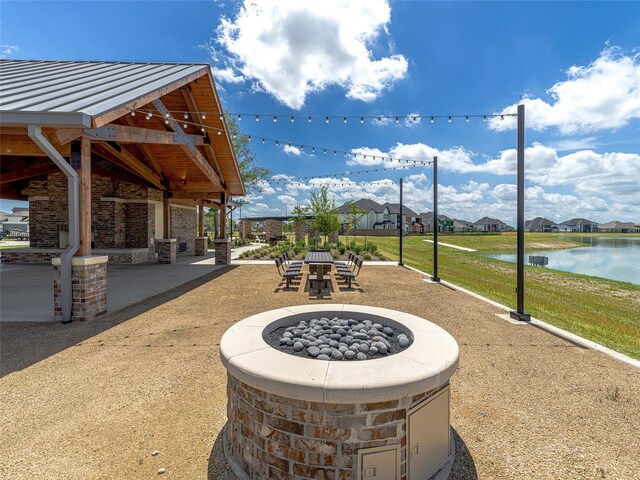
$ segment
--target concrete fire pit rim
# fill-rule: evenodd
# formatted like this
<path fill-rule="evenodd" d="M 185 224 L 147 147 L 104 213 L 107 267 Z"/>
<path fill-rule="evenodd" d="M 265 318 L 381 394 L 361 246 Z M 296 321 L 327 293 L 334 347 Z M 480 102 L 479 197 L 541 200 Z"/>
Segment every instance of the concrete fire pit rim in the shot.
<path fill-rule="evenodd" d="M 436 388 L 447 383 L 457 368 L 459 355 L 458 344 L 447 331 L 427 320 L 404 312 L 376 307 L 344 304 L 295 305 L 251 316 L 235 324 L 225 332 L 220 343 L 220 352 L 222 363 L 231 375 L 241 381 L 261 390 L 285 397 L 309 401 L 332 403 L 351 403 L 376 402 L 402 398 Z M 407 329 L 413 338 L 413 342 L 405 351 L 386 357 L 361 361 L 326 361 L 292 356 L 269 346 L 263 338 L 263 331 L 271 325 L 282 325 L 281 319 L 320 313 L 326 315 L 344 313 L 369 315 L 389 319 L 392 325 L 399 323 Z"/>

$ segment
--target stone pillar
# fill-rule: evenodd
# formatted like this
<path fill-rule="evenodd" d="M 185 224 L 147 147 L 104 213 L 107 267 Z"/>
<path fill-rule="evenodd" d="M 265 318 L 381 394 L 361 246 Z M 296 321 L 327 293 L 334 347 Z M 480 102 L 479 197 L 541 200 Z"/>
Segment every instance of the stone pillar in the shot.
<path fill-rule="evenodd" d="M 308 228 L 306 223 L 299 223 L 294 225 L 295 239 L 296 242 L 303 241 L 305 241 L 305 237 L 307 233 Z"/>
<path fill-rule="evenodd" d="M 227 239 L 215 239 L 215 265 L 229 265 L 231 262 L 231 242 Z"/>
<path fill-rule="evenodd" d="M 72 258 L 72 300 L 71 321 L 77 321 L 91 320 L 107 312 L 107 266 L 108 256 L 85 256 Z M 52 258 L 54 270 L 54 321 L 63 321 L 62 314 L 60 276 L 60 268 L 61 258 Z"/>
<path fill-rule="evenodd" d="M 177 255 L 177 239 L 174 238 L 170 239 L 157 239 L 158 247 L 158 263 L 163 264 L 171 264 L 176 263 Z"/>
<path fill-rule="evenodd" d="M 282 236 L 282 221 L 276 220 L 266 220 L 265 227 L 265 233 L 267 242 L 269 242 L 271 238 L 280 237 Z"/>
<path fill-rule="evenodd" d="M 195 256 L 204 256 L 207 254 L 208 250 L 208 239 L 205 235 L 204 237 L 196 237 L 195 240 Z"/>
<path fill-rule="evenodd" d="M 239 225 L 239 233 L 241 238 L 250 238 L 251 236 L 251 222 L 247 220 L 240 220 Z"/>
<path fill-rule="evenodd" d="M 333 243 L 337 243 L 339 239 L 338 232 L 336 231 L 337 232 L 333 232 L 328 235 L 328 242 Z"/>

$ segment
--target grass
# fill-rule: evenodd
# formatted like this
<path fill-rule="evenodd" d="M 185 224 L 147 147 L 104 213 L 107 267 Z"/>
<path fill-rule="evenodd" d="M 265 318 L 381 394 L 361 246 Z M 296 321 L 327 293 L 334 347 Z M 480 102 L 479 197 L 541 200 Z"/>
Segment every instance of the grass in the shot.
<path fill-rule="evenodd" d="M 1 242 L 0 245 L 0 250 L 9 249 L 20 248 L 24 248 L 29 246 L 27 245 L 3 245 Z"/>
<path fill-rule="evenodd" d="M 526 266 L 525 310 L 535 317 L 640 360 L 640 321 L 637 316 L 640 309 L 640 286 L 629 283 L 553 270 Z M 506 234 L 493 236 L 439 236 L 440 241 L 478 250 L 478 252 L 467 252 L 445 247 L 439 249 L 439 277 L 515 309 L 516 265 L 511 263 L 485 257 L 480 252 L 515 252 L 516 235 Z M 431 274 L 433 263 L 433 244 L 423 241 L 432 237 L 405 236 L 403 248 L 403 263 Z M 527 252 L 576 247 L 585 245 L 568 239 L 568 234 L 527 234 L 526 239 Z M 398 239 L 394 237 L 368 237 L 366 241 L 377 244 L 379 251 L 391 259 L 398 260 Z M 359 237 L 358 242 L 364 242 L 364 237 Z"/>

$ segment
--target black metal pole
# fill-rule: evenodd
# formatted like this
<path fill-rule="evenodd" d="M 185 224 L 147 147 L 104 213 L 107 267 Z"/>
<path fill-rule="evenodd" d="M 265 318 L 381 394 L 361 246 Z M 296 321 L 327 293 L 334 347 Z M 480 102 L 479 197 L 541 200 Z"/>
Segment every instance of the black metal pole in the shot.
<path fill-rule="evenodd" d="M 400 195 L 400 205 L 399 222 L 400 226 L 399 239 L 399 260 L 398 265 L 403 267 L 403 231 L 404 227 L 403 214 L 403 178 L 400 178 L 400 187 L 399 191 Z"/>
<path fill-rule="evenodd" d="M 230 212 L 230 240 L 233 241 L 233 209 L 231 209 Z"/>
<path fill-rule="evenodd" d="M 510 313 L 511 318 L 522 321 L 530 321 L 530 314 L 524 312 L 525 277 L 524 260 L 525 250 L 524 233 L 524 211 L 525 189 L 525 105 L 519 105 L 517 111 L 518 115 L 517 120 L 517 286 L 516 290 L 517 296 L 517 310 Z"/>
<path fill-rule="evenodd" d="M 438 275 L 438 231 L 439 227 L 438 216 L 438 193 L 437 195 L 438 183 L 437 156 L 433 156 L 433 209 L 434 207 L 433 216 L 434 240 L 433 243 L 434 247 L 433 254 L 434 258 L 433 260 L 434 264 L 433 275 L 430 279 L 435 282 L 441 281 Z"/>

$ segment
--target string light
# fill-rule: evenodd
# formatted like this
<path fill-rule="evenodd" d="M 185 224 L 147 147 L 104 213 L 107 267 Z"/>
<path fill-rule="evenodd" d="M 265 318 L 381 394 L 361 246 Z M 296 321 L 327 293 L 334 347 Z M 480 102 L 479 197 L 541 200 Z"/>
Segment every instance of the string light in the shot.
<path fill-rule="evenodd" d="M 259 122 L 260 120 L 260 116 L 258 115 L 256 115 L 256 122 Z"/>
<path fill-rule="evenodd" d="M 469 124 L 470 118 L 469 120 L 469 116 L 466 116 L 465 120 L 467 124 L 468 122 Z"/>
<path fill-rule="evenodd" d="M 296 117 L 292 116 L 290 118 L 291 123 L 294 123 L 295 122 L 295 118 Z"/>
<path fill-rule="evenodd" d="M 435 118 L 432 116 L 431 115 L 430 121 L 432 124 L 435 123 Z"/>
<path fill-rule="evenodd" d="M 277 117 L 275 114 L 273 117 L 273 122 L 276 123 L 277 123 Z"/>
<path fill-rule="evenodd" d="M 188 113 L 185 112 L 184 115 L 184 119 L 187 120 L 189 118 Z"/>
<path fill-rule="evenodd" d="M 450 115 L 448 118 L 448 122 L 451 123 L 452 122 L 452 118 Z"/>
<path fill-rule="evenodd" d="M 312 118 L 310 115 L 308 118 L 308 123 L 311 123 L 312 122 Z"/>
<path fill-rule="evenodd" d="M 131 112 L 131 116 L 134 117 L 135 116 L 135 112 L 133 109 Z"/>
<path fill-rule="evenodd" d="M 364 117 L 360 117 L 360 123 L 363 124 L 364 124 Z"/>

